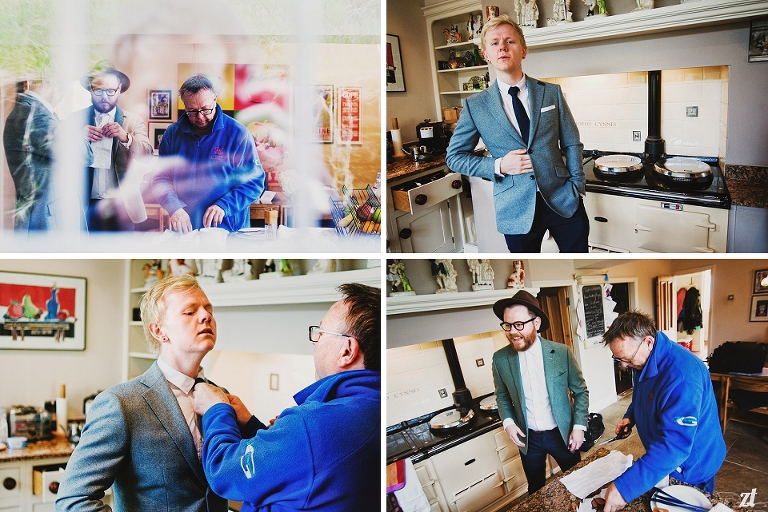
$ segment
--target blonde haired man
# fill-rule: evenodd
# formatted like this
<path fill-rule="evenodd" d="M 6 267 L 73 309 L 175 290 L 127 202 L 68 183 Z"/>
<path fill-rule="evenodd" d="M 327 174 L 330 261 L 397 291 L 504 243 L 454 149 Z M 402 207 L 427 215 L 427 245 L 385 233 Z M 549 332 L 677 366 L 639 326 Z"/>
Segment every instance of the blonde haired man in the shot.
<path fill-rule="evenodd" d="M 200 362 L 216 343 L 216 326 L 212 306 L 194 277 L 186 275 L 159 280 L 143 297 L 141 307 L 146 339 L 151 351 L 159 354 L 158 360 L 141 376 L 101 392 L 93 402 L 79 443 L 68 463 L 56 503 L 56 511 L 79 511 L 104 510 L 103 497 L 109 486 L 114 490 L 114 510 L 226 512 L 228 503 L 211 490 L 201 465 L 202 438 L 193 406 L 195 382 L 204 378 Z M 241 434 L 251 436 L 256 433 L 244 427 Z"/>
<path fill-rule="evenodd" d="M 463 101 L 463 110 L 449 145 L 446 162 L 452 170 L 471 176 L 477 176 L 493 182 L 497 229 L 504 234 L 510 252 L 540 252 L 544 233 L 549 230 L 562 252 L 586 252 L 589 224 L 581 197 L 585 192 L 585 177 L 582 167 L 582 149 L 578 129 L 559 86 L 528 77 L 523 73 L 522 64 L 528 50 L 522 30 L 508 15 L 502 15 L 489 21 L 483 28 L 480 47 L 486 59 L 496 72 L 497 80 L 487 89 Z M 475 149 L 481 137 L 492 156 L 476 156 Z"/>

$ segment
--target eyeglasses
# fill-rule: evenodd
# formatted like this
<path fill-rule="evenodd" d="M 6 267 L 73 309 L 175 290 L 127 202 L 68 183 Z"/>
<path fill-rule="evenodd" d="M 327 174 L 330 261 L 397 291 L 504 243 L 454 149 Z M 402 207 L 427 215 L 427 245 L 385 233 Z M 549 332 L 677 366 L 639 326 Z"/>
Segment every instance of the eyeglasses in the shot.
<path fill-rule="evenodd" d="M 324 330 L 317 326 L 309 326 L 309 340 L 314 343 L 318 342 L 322 333 L 331 334 L 346 337 L 351 337 L 351 335 Z"/>
<path fill-rule="evenodd" d="M 525 327 L 525 325 L 531 322 L 538 317 L 534 317 L 524 322 L 519 321 L 510 323 L 506 322 L 499 323 L 503 330 L 509 332 L 513 328 L 519 332 L 521 332 Z"/>
<path fill-rule="evenodd" d="M 612 358 L 615 362 L 622 363 L 626 363 L 627 365 L 631 365 L 638 352 L 640 348 L 644 343 L 644 339 L 638 346 L 636 350 L 633 354 L 631 358 L 628 360 L 612 356 Z"/>
<path fill-rule="evenodd" d="M 189 117 L 195 117 L 198 115 L 202 114 L 203 116 L 207 116 L 212 114 L 213 113 L 215 109 L 215 104 L 214 107 L 205 109 L 195 110 L 189 110 L 185 111 L 185 114 Z"/>
<path fill-rule="evenodd" d="M 96 96 L 101 96 L 105 94 L 109 97 L 113 97 L 118 91 L 118 89 L 103 89 L 97 88 L 95 89 L 91 89 L 92 94 Z"/>

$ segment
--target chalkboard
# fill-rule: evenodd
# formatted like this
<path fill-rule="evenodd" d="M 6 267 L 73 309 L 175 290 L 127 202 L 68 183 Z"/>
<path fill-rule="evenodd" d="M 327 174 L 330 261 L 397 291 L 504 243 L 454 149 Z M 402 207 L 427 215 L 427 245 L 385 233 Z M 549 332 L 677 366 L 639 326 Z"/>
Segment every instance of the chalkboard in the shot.
<path fill-rule="evenodd" d="M 602 336 L 605 331 L 605 324 L 603 307 L 602 286 L 597 285 L 585 286 L 582 289 L 585 317 L 586 330 L 588 339 L 597 336 Z"/>

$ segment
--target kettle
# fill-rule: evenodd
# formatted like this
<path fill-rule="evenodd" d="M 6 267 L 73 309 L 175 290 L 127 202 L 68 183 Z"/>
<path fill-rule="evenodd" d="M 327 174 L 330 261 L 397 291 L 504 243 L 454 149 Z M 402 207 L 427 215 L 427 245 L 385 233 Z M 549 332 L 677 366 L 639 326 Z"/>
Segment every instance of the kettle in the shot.
<path fill-rule="evenodd" d="M 97 395 L 102 391 L 100 390 L 96 393 L 85 398 L 83 404 L 83 412 L 86 416 L 87 415 L 92 404 Z"/>

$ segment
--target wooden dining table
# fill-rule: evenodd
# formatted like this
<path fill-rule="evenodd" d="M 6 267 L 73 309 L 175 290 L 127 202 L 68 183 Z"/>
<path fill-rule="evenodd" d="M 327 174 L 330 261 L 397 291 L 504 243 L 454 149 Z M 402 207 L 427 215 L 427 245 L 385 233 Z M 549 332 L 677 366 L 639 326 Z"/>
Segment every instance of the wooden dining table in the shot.
<path fill-rule="evenodd" d="M 548 512 L 552 511 L 565 512 L 575 512 L 582 501 L 570 493 L 560 480 L 566 475 L 581 468 L 598 459 L 606 456 L 611 452 L 605 448 L 601 448 L 564 473 L 554 475 L 548 480 L 544 487 L 532 494 L 512 503 L 507 509 L 517 512 Z M 650 502 L 653 492 L 650 490 L 641 496 L 630 502 L 623 508 L 621 512 L 652 512 Z M 716 493 L 710 494 L 702 491 L 713 505 L 721 502 L 733 509 L 734 505 L 731 497 Z M 670 485 L 690 485 L 673 478 L 670 478 Z M 599 495 L 599 489 L 593 495 L 585 499 L 590 500 L 595 496 Z M 608 487 L 609 483 L 600 488 Z"/>

